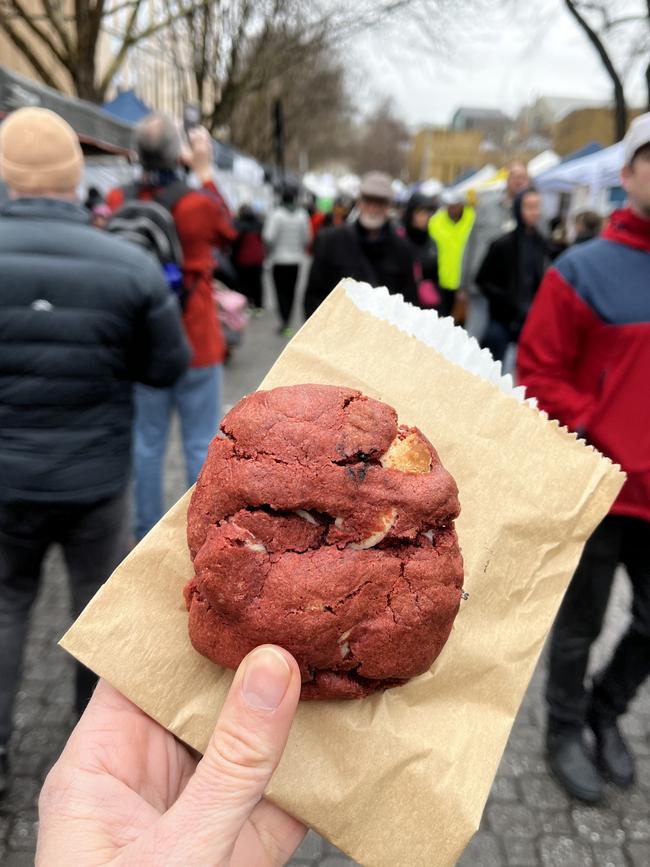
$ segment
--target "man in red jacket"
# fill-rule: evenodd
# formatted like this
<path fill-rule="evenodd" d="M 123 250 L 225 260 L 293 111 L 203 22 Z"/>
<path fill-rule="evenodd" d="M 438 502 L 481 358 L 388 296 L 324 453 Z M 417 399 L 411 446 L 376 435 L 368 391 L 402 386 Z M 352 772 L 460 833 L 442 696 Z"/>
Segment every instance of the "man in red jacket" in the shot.
<path fill-rule="evenodd" d="M 634 781 L 634 761 L 616 723 L 650 672 L 650 402 L 648 388 L 650 373 L 650 113 L 634 120 L 625 139 L 622 180 L 630 205 L 613 213 L 602 236 L 565 252 L 546 274 L 522 334 L 518 352 L 518 377 L 543 410 L 582 436 L 627 471 L 627 480 L 610 513 L 589 539 L 557 617 L 551 639 L 547 693 L 549 712 L 547 743 L 549 766 L 560 783 L 574 796 L 595 804 L 603 795 L 602 777 L 625 788 Z M 632 619 L 608 664 L 584 687 L 590 649 L 601 630 L 615 571 L 620 562 L 625 566 L 633 588 Z M 582 739 L 585 723 L 594 731 L 596 748 L 594 762 Z"/>
<path fill-rule="evenodd" d="M 193 353 L 190 369 L 169 389 L 154 389 L 143 385 L 136 387 L 135 398 L 136 415 L 134 437 L 135 493 L 135 537 L 140 540 L 163 515 L 162 473 L 171 415 L 175 408 L 180 418 L 188 485 L 194 483 L 207 453 L 207 445 L 217 431 L 220 418 L 220 400 L 222 365 L 225 355 L 225 344 L 212 295 L 212 276 L 215 265 L 213 253 L 215 248 L 223 248 L 237 237 L 227 207 L 214 182 L 212 174 L 212 141 L 206 129 L 196 128 L 190 132 L 190 152 L 183 158 L 203 186 L 198 190 L 188 190 L 171 209 L 183 253 L 183 279 L 188 295 L 183 314 L 183 322 Z M 143 172 L 136 196 L 143 200 L 153 199 L 160 190 L 178 181 L 183 147 L 178 130 L 170 117 L 156 113 L 144 119 L 136 130 L 136 143 Z M 108 194 L 107 203 L 114 211 L 124 203 L 124 189 L 117 189 Z"/>

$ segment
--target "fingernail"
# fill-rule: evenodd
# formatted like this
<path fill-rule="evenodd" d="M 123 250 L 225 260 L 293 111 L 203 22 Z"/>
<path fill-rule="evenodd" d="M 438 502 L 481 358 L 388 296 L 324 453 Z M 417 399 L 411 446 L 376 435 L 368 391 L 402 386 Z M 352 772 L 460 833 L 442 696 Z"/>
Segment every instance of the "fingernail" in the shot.
<path fill-rule="evenodd" d="M 252 652 L 247 659 L 242 686 L 242 695 L 247 704 L 255 709 L 273 710 L 279 707 L 287 690 L 291 677 L 291 672 L 288 664 L 282 653 L 271 647 L 261 647 Z"/>

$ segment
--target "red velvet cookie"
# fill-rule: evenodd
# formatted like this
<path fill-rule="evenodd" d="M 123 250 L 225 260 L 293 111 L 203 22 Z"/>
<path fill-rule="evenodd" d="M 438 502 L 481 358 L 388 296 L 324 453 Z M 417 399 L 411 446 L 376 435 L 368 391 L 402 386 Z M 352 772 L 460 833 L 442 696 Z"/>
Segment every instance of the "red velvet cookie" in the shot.
<path fill-rule="evenodd" d="M 248 652 L 262 643 L 280 644 L 296 657 L 303 677 L 302 699 L 356 698 L 399 684 L 427 670 L 443 648 L 460 605 L 463 566 L 453 522 L 459 512 L 456 482 L 442 466 L 434 448 L 417 428 L 399 427 L 395 410 L 352 389 L 316 385 L 302 385 L 255 392 L 236 404 L 220 425 L 225 436 L 213 439 L 188 510 L 188 541 L 196 575 L 185 586 L 191 642 L 199 652 L 218 664 L 234 669 Z"/>

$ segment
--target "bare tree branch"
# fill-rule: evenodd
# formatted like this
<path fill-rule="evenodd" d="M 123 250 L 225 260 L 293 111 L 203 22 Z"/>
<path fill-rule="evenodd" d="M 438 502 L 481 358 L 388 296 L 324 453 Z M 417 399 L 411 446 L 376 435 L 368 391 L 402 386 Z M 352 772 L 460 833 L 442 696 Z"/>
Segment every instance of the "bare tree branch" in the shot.
<path fill-rule="evenodd" d="M 181 95 L 182 102 L 186 105 L 189 101 L 185 73 L 178 48 L 178 39 L 176 29 L 178 25 L 178 19 L 171 22 L 167 41 L 166 42 L 171 51 L 177 78 L 179 82 L 179 88 Z M 165 6 L 168 18 L 172 16 L 171 4 L 170 0 L 165 0 Z"/>
<path fill-rule="evenodd" d="M 41 4 L 44 10 L 46 18 L 57 34 L 63 47 L 63 50 L 69 57 L 72 52 L 72 44 L 70 40 L 69 35 L 65 27 L 64 20 L 61 16 L 61 7 L 57 4 L 58 8 L 55 9 L 50 0 L 41 0 Z"/>
<path fill-rule="evenodd" d="M 577 8 L 577 4 L 572 0 L 565 0 L 565 4 L 569 12 L 578 23 L 595 49 L 613 84 L 613 91 L 615 106 L 614 131 L 616 142 L 624 137 L 627 126 L 627 108 L 624 91 L 623 84 L 603 42 L 595 30 Z"/>
<path fill-rule="evenodd" d="M 617 19 L 608 19 L 605 29 L 608 30 L 613 30 L 631 23 L 638 24 L 646 20 L 646 16 L 642 15 L 633 15 L 629 16 L 625 16 Z"/>
<path fill-rule="evenodd" d="M 54 44 L 50 34 L 42 29 L 37 23 L 34 17 L 24 8 L 19 0 L 10 0 L 10 4 L 19 19 L 38 39 L 46 48 L 48 48 L 60 63 L 65 66 L 67 58 L 58 46 Z"/>
<path fill-rule="evenodd" d="M 23 38 L 6 17 L 0 16 L 0 26 L 14 45 L 22 54 L 32 67 L 41 80 L 47 85 L 56 89 L 61 89 L 59 83 L 41 61 L 28 42 Z"/>
<path fill-rule="evenodd" d="M 135 40 L 131 41 L 139 12 L 142 4 L 142 0 L 136 0 L 128 19 L 126 27 L 123 34 L 121 45 L 105 72 L 99 83 L 99 91 L 104 94 L 111 82 L 125 61 L 129 50 L 135 42 Z"/>
<path fill-rule="evenodd" d="M 104 16 L 112 16 L 121 11 L 125 9 L 130 9 L 139 4 L 139 0 L 123 0 L 125 1 L 114 6 L 110 6 L 104 10 Z"/>
<path fill-rule="evenodd" d="M 79 96 L 100 102 L 135 46 L 158 41 L 158 50 L 173 54 L 180 90 L 185 91 L 190 82 L 213 125 L 224 120 L 244 92 L 261 93 L 266 85 L 273 87 L 285 68 L 298 67 L 313 46 L 330 45 L 376 26 L 419 4 L 429 9 L 452 5 L 456 0 L 359 0 L 353 5 L 343 0 L 315 0 L 310 4 L 297 0 L 165 0 L 148 4 L 143 0 L 38 0 L 36 11 L 31 7 L 35 0 L 0 0 L 0 25 L 21 54 L 25 57 L 41 80 L 53 86 L 62 73 L 70 77 Z M 116 48 L 104 68 L 99 69 L 98 48 L 101 31 L 113 35 Z M 269 54 L 268 45 L 284 32 L 288 53 Z M 255 42 L 261 53 L 260 63 L 249 62 L 249 46 Z M 28 28 L 35 39 L 29 40 L 23 29 Z M 146 21 L 142 20 L 146 9 L 151 13 Z"/>

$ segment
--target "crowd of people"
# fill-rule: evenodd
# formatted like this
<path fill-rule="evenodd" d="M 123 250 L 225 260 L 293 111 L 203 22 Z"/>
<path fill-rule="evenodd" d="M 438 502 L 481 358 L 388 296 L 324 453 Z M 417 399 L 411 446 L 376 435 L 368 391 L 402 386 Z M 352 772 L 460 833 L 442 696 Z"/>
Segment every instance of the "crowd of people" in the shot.
<path fill-rule="evenodd" d="M 357 200 L 341 194 L 326 211 L 316 209 L 315 197 L 294 183 L 283 183 L 278 190 L 276 205 L 267 214 L 244 202 L 228 224 L 221 224 L 220 241 L 213 246 L 213 277 L 244 295 L 253 314 L 264 309 L 264 272 L 268 273 L 278 319 L 277 333 L 291 338 L 295 322 L 310 316 L 340 279 L 347 276 L 389 289 L 421 308 L 434 309 L 442 316 L 451 316 L 489 349 L 495 358 L 504 362 L 509 347 L 515 347 L 543 275 L 550 263 L 569 247 L 565 218 L 554 217 L 544 226 L 541 198 L 530 180 L 525 163 L 514 161 L 509 167 L 504 194 L 487 196 L 478 206 L 469 204 L 465 196 L 449 190 L 436 197 L 416 191 L 404 202 L 395 202 L 391 177 L 380 172 L 368 172 L 361 181 Z M 111 191 L 106 200 L 96 188 L 90 189 L 85 203 L 94 226 L 111 230 L 111 216 L 123 201 L 124 190 Z M 593 210 L 581 210 L 573 216 L 572 245 L 598 237 L 604 218 Z M 302 310 L 296 307 L 297 290 L 306 274 Z"/>
<path fill-rule="evenodd" d="M 557 226 L 543 228 L 540 197 L 521 162 L 511 164 L 504 194 L 474 206 L 452 191 L 437 198 L 416 191 L 402 207 L 395 206 L 391 177 L 373 170 L 362 177 L 357 202 L 341 196 L 329 213 L 318 212 L 297 186 L 283 185 L 275 209 L 263 216 L 246 204 L 233 216 L 213 179 L 211 139 L 201 127 L 191 130 L 185 142 L 172 119 L 154 113 L 137 126 L 136 143 L 142 174 L 135 184 L 78 200 L 84 158 L 76 134 L 59 116 L 37 107 L 14 111 L 0 127 L 0 173 L 11 197 L 0 213 L 0 601 L 0 790 L 6 787 L 9 773 L 8 745 L 28 621 L 46 552 L 55 543 L 62 547 L 69 574 L 74 614 L 80 611 L 132 545 L 150 531 L 163 514 L 163 465 L 172 413 L 179 415 L 188 486 L 194 482 L 219 424 L 222 371 L 227 349 L 214 298 L 215 279 L 245 294 L 253 312 L 263 309 L 265 268 L 276 293 L 279 334 L 290 337 L 300 277 L 307 268 L 303 314 L 308 318 L 344 276 L 383 286 L 421 308 L 431 308 L 467 327 L 498 360 L 517 346 L 517 376 L 543 409 L 624 467 L 628 478 L 611 512 L 588 541 L 555 625 L 550 647 L 548 753 L 552 773 L 572 795 L 594 804 L 603 797 L 603 778 L 627 787 L 635 780 L 634 760 L 617 723 L 650 670 L 650 415 L 645 378 L 650 365 L 650 113 L 635 119 L 627 135 L 622 180 L 630 204 L 612 213 L 603 231 L 600 215 L 589 210 L 576 215 L 575 242 L 570 247 Z M 235 719 L 244 731 L 257 725 L 265 734 L 265 773 L 247 787 L 246 804 L 223 832 L 231 852 L 281 753 L 298 696 L 299 675 L 285 652 L 266 648 L 243 662 L 212 746 L 178 803 L 175 816 L 187 814 L 209 787 L 205 778 L 218 762 L 220 733 Z M 79 746 L 98 751 L 97 733 L 104 721 L 116 744 L 121 724 L 140 712 L 103 684 L 50 782 L 45 805 L 66 800 L 65 776 L 79 771 Z M 588 685 L 586 675 L 590 649 L 600 631 L 616 567 L 623 562 L 633 585 L 632 620 L 607 666 Z M 303 830 L 287 816 L 266 813 L 258 827 L 284 838 L 277 851 L 289 851 Z M 44 809 L 43 863 L 56 863 L 57 846 L 69 845 L 53 812 Z M 76 713 L 82 714 L 96 684 L 91 672 L 78 667 Z M 169 750 L 149 722 L 152 752 Z M 134 522 L 128 528 L 128 484 L 133 478 Z M 596 734 L 594 756 L 583 739 L 586 725 Z M 157 815 L 142 828 L 143 839 L 164 816 Z M 192 775 L 197 761 L 187 755 L 185 775 Z M 116 761 L 107 776 L 127 773 Z M 220 769 L 224 792 L 234 783 Z M 128 754 L 136 765 L 148 757 Z M 199 186 L 186 183 L 191 170 Z"/>

